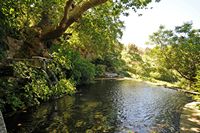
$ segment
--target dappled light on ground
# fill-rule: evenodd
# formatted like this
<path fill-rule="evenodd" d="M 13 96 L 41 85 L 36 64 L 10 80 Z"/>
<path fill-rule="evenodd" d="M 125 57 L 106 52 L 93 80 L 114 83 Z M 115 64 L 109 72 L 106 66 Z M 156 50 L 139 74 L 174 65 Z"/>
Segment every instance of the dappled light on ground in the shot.
<path fill-rule="evenodd" d="M 200 111 L 197 106 L 198 105 L 200 105 L 200 102 L 191 102 L 193 103 L 186 104 L 184 108 L 183 107 L 183 112 L 181 116 L 181 123 L 180 125 L 181 133 L 199 133 L 200 131 Z"/>

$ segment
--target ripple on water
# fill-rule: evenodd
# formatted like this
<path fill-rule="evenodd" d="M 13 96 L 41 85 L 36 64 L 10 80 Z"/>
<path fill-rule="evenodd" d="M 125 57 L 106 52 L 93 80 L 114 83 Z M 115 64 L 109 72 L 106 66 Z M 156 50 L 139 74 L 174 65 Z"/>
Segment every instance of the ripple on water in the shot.
<path fill-rule="evenodd" d="M 41 105 L 38 109 L 32 111 L 25 114 L 21 114 L 12 118 L 7 118 L 8 131 L 18 133 L 16 132 L 24 133 L 31 130 L 29 128 L 31 127 L 35 133 L 42 132 L 53 132 L 57 131 L 64 132 L 68 131 L 73 133 L 98 132 L 105 132 L 110 133 L 114 132 L 119 133 L 125 133 L 134 131 L 141 133 L 146 133 L 155 131 L 165 133 L 171 133 L 179 131 L 179 117 L 181 108 L 188 102 L 188 98 L 183 94 L 174 90 L 164 88 L 150 85 L 143 82 L 129 81 L 104 80 L 91 85 L 80 88 L 82 90 L 81 95 L 67 96 L 52 102 Z M 17 123 L 23 124 L 18 128 Z"/>

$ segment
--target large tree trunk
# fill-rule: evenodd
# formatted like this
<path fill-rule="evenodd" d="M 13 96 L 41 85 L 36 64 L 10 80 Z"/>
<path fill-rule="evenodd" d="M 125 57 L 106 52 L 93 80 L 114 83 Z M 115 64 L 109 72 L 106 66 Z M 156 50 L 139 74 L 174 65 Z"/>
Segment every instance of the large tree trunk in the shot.
<path fill-rule="evenodd" d="M 56 28 L 46 33 L 45 33 L 41 36 L 41 40 L 44 41 L 48 40 L 52 40 L 62 36 L 65 31 L 75 22 L 82 16 L 84 12 L 85 12 L 89 9 L 96 6 L 104 3 L 108 1 L 109 0 L 90 0 L 84 1 L 77 5 L 73 5 L 73 8 L 71 8 L 73 3 L 73 0 L 68 0 L 66 3 L 64 10 L 64 14 L 62 19 L 59 24 Z"/>
<path fill-rule="evenodd" d="M 37 26 L 26 29 L 26 31 L 25 35 L 27 35 L 25 39 L 27 40 L 19 40 L 9 37 L 5 39 L 7 44 L 8 44 L 9 49 L 7 52 L 9 56 L 7 57 L 12 58 L 30 58 L 33 56 L 37 56 L 50 57 L 48 53 L 48 49 L 54 40 L 55 40 L 62 36 L 68 28 L 82 16 L 84 12 L 91 8 L 104 3 L 109 0 L 85 0 L 76 5 L 75 6 L 73 0 L 66 0 L 66 4 L 65 4 L 63 16 L 58 25 L 58 26 L 48 31 L 49 27 L 55 27 L 50 25 L 51 24 L 47 22 L 50 16 L 44 11 L 42 15 L 43 16 L 41 21 Z"/>

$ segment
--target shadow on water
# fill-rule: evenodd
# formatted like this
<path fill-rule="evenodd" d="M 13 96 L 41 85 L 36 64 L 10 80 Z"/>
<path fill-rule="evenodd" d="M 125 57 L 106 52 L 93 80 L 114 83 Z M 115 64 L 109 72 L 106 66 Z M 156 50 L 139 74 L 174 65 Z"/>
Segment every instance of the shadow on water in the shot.
<path fill-rule="evenodd" d="M 130 81 L 126 80 L 122 81 L 112 80 L 103 80 L 87 86 L 83 86 L 78 89 L 82 90 L 74 96 L 66 96 L 57 100 L 44 104 L 37 108 L 31 111 L 21 113 L 9 118 L 10 117 L 5 118 L 7 126 L 9 132 L 22 133 L 32 132 L 35 133 L 46 133 L 50 132 L 57 133 L 64 133 L 68 132 L 73 133 L 99 133 L 103 132 L 112 133 L 121 133 L 134 132 L 145 133 L 152 132 L 173 133 L 179 131 L 179 122 L 180 112 L 182 108 L 189 100 L 189 98 L 183 94 L 174 90 L 164 88 L 150 85 L 143 82 Z"/>

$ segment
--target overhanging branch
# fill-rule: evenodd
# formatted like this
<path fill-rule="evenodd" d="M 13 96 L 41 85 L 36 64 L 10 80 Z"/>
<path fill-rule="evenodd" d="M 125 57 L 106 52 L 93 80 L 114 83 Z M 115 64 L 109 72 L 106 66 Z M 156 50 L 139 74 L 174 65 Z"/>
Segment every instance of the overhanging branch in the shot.
<path fill-rule="evenodd" d="M 64 10 L 64 15 L 58 26 L 55 29 L 48 32 L 41 36 L 41 39 L 42 41 L 47 40 L 52 40 L 57 38 L 61 36 L 66 31 L 68 27 L 81 17 L 83 13 L 87 11 L 87 10 L 91 8 L 102 4 L 108 1 L 109 0 L 89 0 L 81 2 L 80 4 L 75 6 L 71 11 L 70 8 L 73 2 L 73 0 L 68 0 L 66 3 Z"/>
<path fill-rule="evenodd" d="M 64 8 L 64 14 L 62 19 L 59 25 L 61 26 L 65 25 L 63 24 L 67 22 L 67 18 L 71 5 L 72 7 L 73 0 L 68 0 L 66 3 L 65 7 Z"/>

